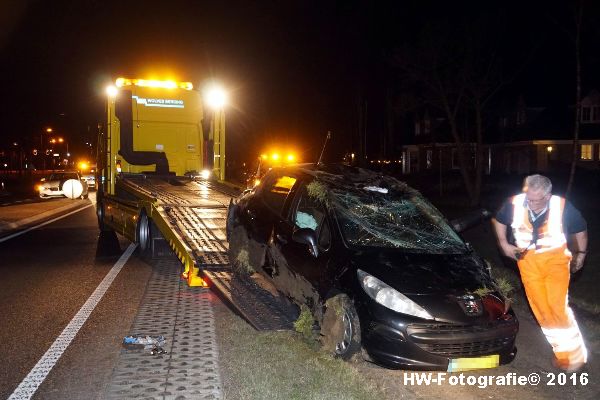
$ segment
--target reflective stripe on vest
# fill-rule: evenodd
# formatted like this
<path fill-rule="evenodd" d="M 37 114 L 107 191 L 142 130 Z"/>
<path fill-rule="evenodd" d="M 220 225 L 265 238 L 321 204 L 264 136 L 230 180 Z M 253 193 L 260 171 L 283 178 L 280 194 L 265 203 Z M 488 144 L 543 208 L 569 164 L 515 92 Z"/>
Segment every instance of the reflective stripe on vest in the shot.
<path fill-rule="evenodd" d="M 565 200 L 558 196 L 553 195 L 550 199 L 547 210 L 548 216 L 542 226 L 538 227 L 538 238 L 536 243 L 532 243 L 533 237 L 533 226 L 529 220 L 528 209 L 526 203 L 526 194 L 522 193 L 513 197 L 513 220 L 511 226 L 517 247 L 524 249 L 536 249 L 536 252 L 542 252 L 554 249 L 559 248 L 566 244 L 566 238 L 563 232 L 562 225 L 562 217 L 564 208 Z"/>

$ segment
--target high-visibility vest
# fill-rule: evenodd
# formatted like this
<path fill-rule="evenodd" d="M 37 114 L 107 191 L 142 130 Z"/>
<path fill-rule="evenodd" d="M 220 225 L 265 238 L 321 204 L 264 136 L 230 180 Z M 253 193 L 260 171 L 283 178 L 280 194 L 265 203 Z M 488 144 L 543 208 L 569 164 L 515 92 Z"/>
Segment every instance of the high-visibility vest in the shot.
<path fill-rule="evenodd" d="M 517 247 L 524 249 L 533 249 L 537 252 L 543 252 L 563 247 L 566 243 L 566 238 L 562 226 L 562 219 L 565 202 L 563 198 L 555 195 L 551 196 L 547 211 L 548 215 L 544 223 L 538 229 L 538 237 L 536 242 L 532 242 L 533 238 L 533 226 L 529 219 L 528 210 L 526 202 L 526 194 L 522 193 L 513 197 L 512 201 L 513 207 L 513 220 L 511 225 Z"/>

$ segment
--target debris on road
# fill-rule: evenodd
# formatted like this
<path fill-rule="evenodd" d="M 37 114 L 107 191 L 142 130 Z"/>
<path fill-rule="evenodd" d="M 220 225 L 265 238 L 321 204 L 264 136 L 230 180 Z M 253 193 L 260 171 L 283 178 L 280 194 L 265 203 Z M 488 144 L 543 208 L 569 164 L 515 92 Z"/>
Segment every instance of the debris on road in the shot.
<path fill-rule="evenodd" d="M 124 337 L 122 346 L 129 350 L 141 350 L 139 349 L 150 350 L 151 355 L 161 354 L 165 354 L 168 352 L 164 348 L 166 341 L 163 335 L 158 336 L 142 335 L 132 335 Z"/>

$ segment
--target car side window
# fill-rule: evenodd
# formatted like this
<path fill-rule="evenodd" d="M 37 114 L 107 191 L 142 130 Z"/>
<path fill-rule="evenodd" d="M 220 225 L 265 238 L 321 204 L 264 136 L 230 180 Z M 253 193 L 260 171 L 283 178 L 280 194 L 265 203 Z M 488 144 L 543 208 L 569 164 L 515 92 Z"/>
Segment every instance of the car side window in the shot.
<path fill-rule="evenodd" d="M 262 193 L 264 202 L 274 211 L 280 214 L 282 211 L 286 199 L 297 179 L 289 175 L 281 174 L 279 175 L 272 175 L 266 183 Z"/>
<path fill-rule="evenodd" d="M 294 224 L 297 229 L 304 228 L 308 228 L 313 230 L 319 235 L 318 242 L 321 247 L 328 248 L 331 240 L 329 227 L 325 217 L 326 217 L 326 211 L 323 205 L 309 195 L 305 186 L 303 186 L 299 195 L 299 199 L 297 205 L 293 218 Z"/>

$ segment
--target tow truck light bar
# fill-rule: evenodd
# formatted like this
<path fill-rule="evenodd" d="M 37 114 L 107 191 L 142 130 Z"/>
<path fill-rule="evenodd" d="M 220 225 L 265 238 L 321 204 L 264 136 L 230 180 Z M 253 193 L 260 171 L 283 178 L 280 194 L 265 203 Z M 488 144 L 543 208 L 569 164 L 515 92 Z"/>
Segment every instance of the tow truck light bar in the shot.
<path fill-rule="evenodd" d="M 266 162 L 270 161 L 278 163 L 285 162 L 291 163 L 296 161 L 296 155 L 293 153 L 289 153 L 284 157 L 281 153 L 277 152 L 270 153 L 272 154 L 262 153 L 259 158 L 259 159 L 265 162 Z"/>
<path fill-rule="evenodd" d="M 174 89 L 178 88 L 188 90 L 192 90 L 194 85 L 190 82 L 178 82 L 170 80 L 165 81 L 155 80 L 135 79 L 131 79 L 119 77 L 115 83 L 117 87 L 132 86 L 149 87 L 170 89 Z"/>

